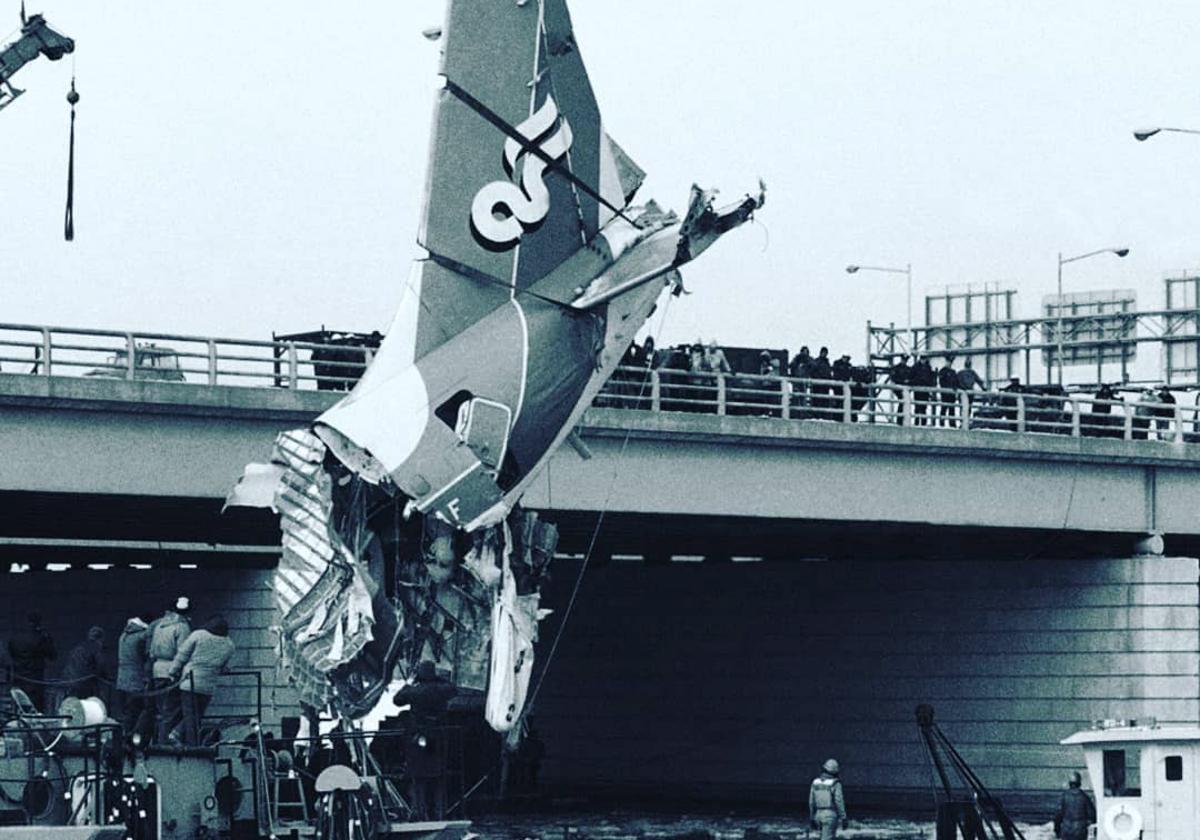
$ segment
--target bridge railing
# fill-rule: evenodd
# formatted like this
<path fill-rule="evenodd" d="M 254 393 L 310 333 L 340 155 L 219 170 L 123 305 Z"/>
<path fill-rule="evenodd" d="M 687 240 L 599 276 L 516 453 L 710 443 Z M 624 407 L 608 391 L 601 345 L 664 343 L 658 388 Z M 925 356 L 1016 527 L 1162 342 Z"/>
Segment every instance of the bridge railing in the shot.
<path fill-rule="evenodd" d="M 361 376 L 375 352 L 369 347 L 294 341 L 265 341 L 28 325 L 0 324 L 0 372 L 38 375 L 183 382 L 197 384 L 327 390 L 348 390 Z"/>
<path fill-rule="evenodd" d="M 763 375 L 694 373 L 688 371 L 618 367 L 595 401 L 598 406 L 656 411 L 902 425 L 1114 438 L 1200 442 L 1200 409 L 1136 395 L 1134 399 L 1105 400 L 1078 393 L 991 392 Z M 0 373 L 160 381 L 209 385 L 343 391 L 357 382 L 374 355 L 371 347 L 298 341 L 265 341 L 0 323 Z"/>
<path fill-rule="evenodd" d="M 984 391 L 831 380 L 817 380 L 765 375 L 697 373 L 674 370 L 619 367 L 595 400 L 596 406 L 657 411 L 893 425 L 1114 438 L 1130 440 L 1155 439 L 1176 442 L 1200 442 L 1200 409 L 1193 405 L 1181 405 L 1139 395 L 1132 399 L 1102 399 L 1079 393 L 1046 393 L 1009 390 Z"/>

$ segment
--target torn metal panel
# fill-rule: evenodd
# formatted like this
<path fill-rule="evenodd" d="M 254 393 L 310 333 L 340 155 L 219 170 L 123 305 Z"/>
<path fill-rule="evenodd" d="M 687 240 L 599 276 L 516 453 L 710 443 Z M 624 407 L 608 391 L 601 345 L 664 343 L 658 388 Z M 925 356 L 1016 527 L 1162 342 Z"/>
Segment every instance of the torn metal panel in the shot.
<path fill-rule="evenodd" d="M 275 493 L 285 471 L 284 465 L 273 463 L 267 464 L 251 463 L 246 465 L 242 476 L 228 495 L 221 511 L 232 506 L 268 508 L 275 513 L 279 513 L 275 503 Z"/>
<path fill-rule="evenodd" d="M 357 656 L 371 639 L 374 616 L 366 574 L 356 555 L 333 527 L 332 476 L 322 467 L 326 450 L 324 444 L 311 432 L 295 430 L 279 435 L 272 460 L 282 471 L 273 505 L 280 512 L 283 552 L 272 583 L 281 613 L 281 647 L 285 663 L 295 676 L 304 703 L 319 708 L 325 706 L 331 696 L 325 675 Z"/>

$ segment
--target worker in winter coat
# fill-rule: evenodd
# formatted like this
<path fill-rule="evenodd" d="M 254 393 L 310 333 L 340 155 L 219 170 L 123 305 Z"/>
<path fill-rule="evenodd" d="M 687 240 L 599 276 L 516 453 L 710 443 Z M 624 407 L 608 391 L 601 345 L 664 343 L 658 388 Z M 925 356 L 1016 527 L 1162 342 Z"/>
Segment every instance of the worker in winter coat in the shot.
<path fill-rule="evenodd" d="M 193 632 L 183 641 L 171 666 L 170 674 L 171 680 L 179 680 L 179 686 L 183 725 L 183 741 L 186 745 L 195 746 L 200 744 L 200 722 L 214 694 L 219 675 L 225 670 L 235 650 L 235 645 L 228 637 L 229 629 L 226 621 L 218 616 L 209 621 L 204 627 Z"/>
<path fill-rule="evenodd" d="M 149 656 L 150 626 L 141 616 L 129 618 L 119 638 L 117 654 L 116 706 L 114 710 L 123 724 L 125 733 L 128 738 L 137 732 L 145 739 L 149 733 L 139 730 L 139 725 L 148 726 L 150 718 L 144 714 L 147 699 L 145 695 L 149 678 Z"/>
<path fill-rule="evenodd" d="M 46 663 L 55 659 L 57 652 L 52 638 L 42 625 L 42 616 L 35 611 L 28 614 L 28 629 L 13 636 L 7 644 L 12 670 L 13 686 L 24 691 L 39 711 L 46 712 L 45 669 Z"/>
<path fill-rule="evenodd" d="M 60 678 L 63 688 L 63 696 L 83 698 L 99 696 L 104 692 L 101 682 L 109 677 L 104 665 L 104 645 L 105 633 L 102 627 L 94 626 L 89 629 L 85 640 L 70 650 L 66 658 Z"/>
<path fill-rule="evenodd" d="M 1067 840 L 1085 840 L 1088 834 L 1088 827 L 1096 821 L 1095 807 L 1090 797 L 1080 789 L 1082 776 L 1077 772 L 1073 772 L 1070 778 L 1068 788 L 1062 795 L 1054 821 L 1055 836 Z"/>
<path fill-rule="evenodd" d="M 404 687 L 394 697 L 395 705 L 410 705 L 409 737 L 406 743 L 405 758 L 411 786 L 410 801 L 416 819 L 443 819 L 446 807 L 446 746 L 442 729 L 445 724 L 449 701 L 456 695 L 456 689 L 449 681 L 437 674 L 435 664 L 427 659 L 418 664 L 412 684 Z"/>
<path fill-rule="evenodd" d="M 832 758 L 823 763 L 821 775 L 814 779 L 810 787 L 809 798 L 809 812 L 812 828 L 821 830 L 821 840 L 832 840 L 836 837 L 839 826 L 845 827 L 848 822 L 846 814 L 842 785 L 838 775 L 840 770 L 838 762 Z"/>
<path fill-rule="evenodd" d="M 149 654 L 151 661 L 151 688 L 156 709 L 156 723 L 155 738 L 158 743 L 165 744 L 168 735 L 181 720 L 180 699 L 178 689 L 171 686 L 170 671 L 179 647 L 191 632 L 191 626 L 187 616 L 190 609 L 190 603 L 187 597 L 181 596 L 176 601 L 173 610 L 169 609 L 150 626 Z"/>

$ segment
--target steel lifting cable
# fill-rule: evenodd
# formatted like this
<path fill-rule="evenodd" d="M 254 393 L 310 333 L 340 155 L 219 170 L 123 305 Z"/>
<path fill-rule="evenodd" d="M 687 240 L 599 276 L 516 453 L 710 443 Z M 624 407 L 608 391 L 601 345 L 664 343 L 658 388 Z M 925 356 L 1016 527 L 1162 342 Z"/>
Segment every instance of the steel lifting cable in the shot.
<path fill-rule="evenodd" d="M 592 534 L 569 599 L 560 621 L 552 644 L 538 678 L 538 682 L 530 694 L 520 717 L 522 721 L 530 714 L 558 646 L 582 584 L 583 579 L 596 545 L 600 531 L 610 504 L 621 464 L 632 433 L 632 428 L 627 428 L 610 480 L 604 501 L 598 514 Z M 657 348 L 659 337 L 664 329 L 673 296 L 668 296 L 656 334 L 651 336 Z M 644 397 L 649 376 L 642 380 L 638 395 L 639 400 Z M 647 371 L 652 369 L 653 357 L 646 361 Z"/>

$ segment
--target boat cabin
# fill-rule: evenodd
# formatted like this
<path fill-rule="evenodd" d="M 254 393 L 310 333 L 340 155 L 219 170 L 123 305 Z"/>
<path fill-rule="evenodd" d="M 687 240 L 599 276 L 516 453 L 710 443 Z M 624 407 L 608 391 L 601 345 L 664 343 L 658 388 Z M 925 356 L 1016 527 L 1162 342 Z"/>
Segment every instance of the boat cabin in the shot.
<path fill-rule="evenodd" d="M 1109 721 L 1089 730 L 1078 732 L 1060 742 L 1065 745 L 1082 746 L 1096 806 L 1098 840 L 1200 840 L 1200 788 L 1196 771 L 1200 768 L 1200 726 L 1160 727 L 1154 723 L 1139 726 L 1136 721 Z"/>

